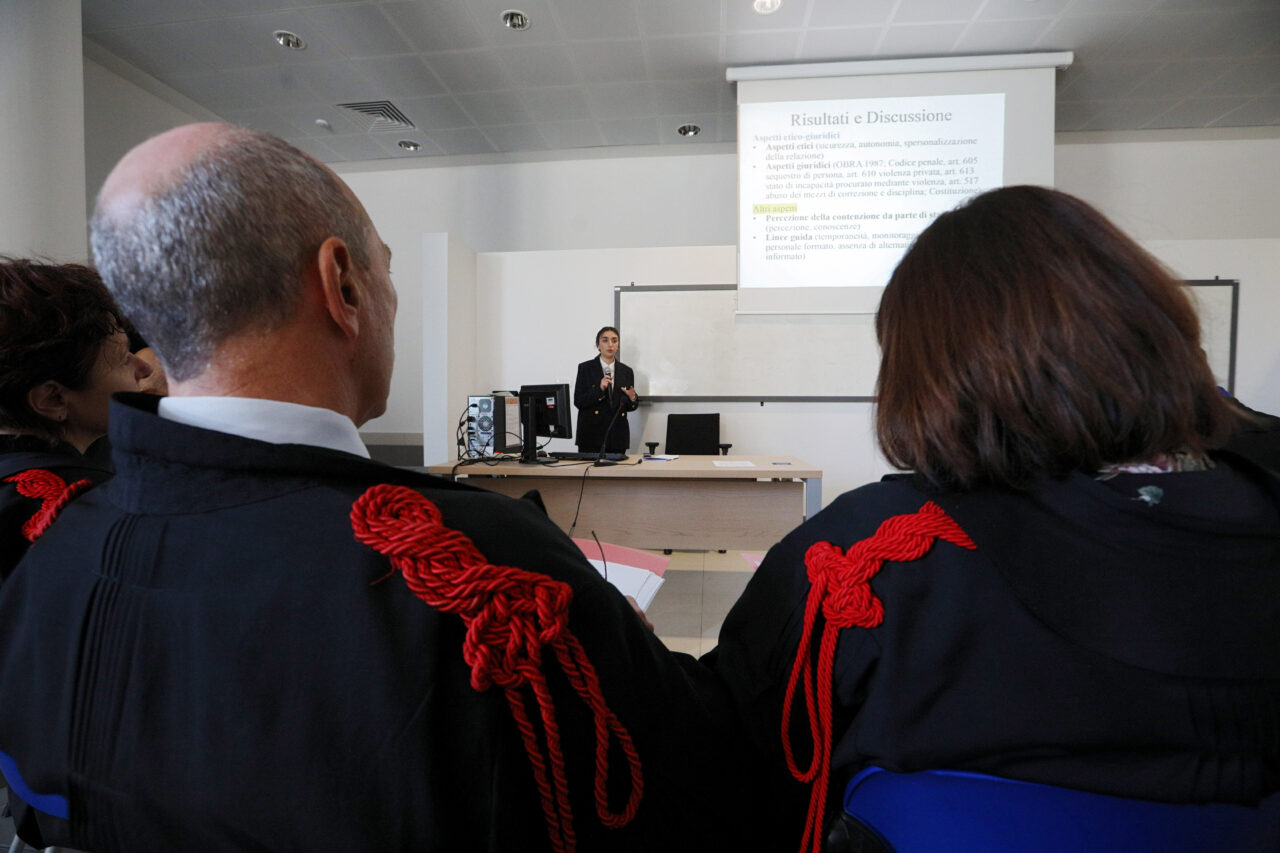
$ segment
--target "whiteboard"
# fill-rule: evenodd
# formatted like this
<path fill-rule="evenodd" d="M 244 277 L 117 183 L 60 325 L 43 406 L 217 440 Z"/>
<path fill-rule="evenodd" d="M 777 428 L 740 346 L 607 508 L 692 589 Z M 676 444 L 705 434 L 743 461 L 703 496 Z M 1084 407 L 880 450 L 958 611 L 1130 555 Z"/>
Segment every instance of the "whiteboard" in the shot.
<path fill-rule="evenodd" d="M 737 314 L 737 285 L 719 285 L 635 286 L 615 288 L 614 320 L 623 337 L 627 364 L 635 369 L 637 393 L 650 401 L 837 401 L 872 402 L 880 356 L 874 328 L 875 314 L 747 315 Z"/>
<path fill-rule="evenodd" d="M 614 320 L 623 337 L 627 364 L 635 370 L 637 393 L 652 402 L 779 402 L 784 401 L 873 402 L 880 357 L 873 314 L 798 314 L 758 315 L 737 313 L 737 285 L 707 285 L 626 286 L 614 288 Z M 1187 281 L 1202 324 L 1203 346 L 1218 383 L 1232 393 L 1234 389 L 1238 280 Z"/>

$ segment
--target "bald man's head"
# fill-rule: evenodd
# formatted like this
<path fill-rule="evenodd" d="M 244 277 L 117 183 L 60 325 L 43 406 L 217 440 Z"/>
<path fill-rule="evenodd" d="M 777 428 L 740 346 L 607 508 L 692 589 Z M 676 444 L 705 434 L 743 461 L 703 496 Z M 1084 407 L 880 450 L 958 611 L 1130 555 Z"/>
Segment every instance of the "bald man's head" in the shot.
<path fill-rule="evenodd" d="M 356 263 L 368 268 L 369 219 L 348 188 L 324 165 L 276 137 L 225 124 L 198 124 L 178 128 L 148 140 L 129 152 L 110 174 L 101 191 L 91 225 L 94 258 L 104 280 L 125 313 L 162 358 L 171 379 L 181 382 L 203 371 L 220 343 L 239 334 L 270 331 L 290 319 L 297 308 L 303 267 L 327 237 L 338 236 L 346 243 Z"/>

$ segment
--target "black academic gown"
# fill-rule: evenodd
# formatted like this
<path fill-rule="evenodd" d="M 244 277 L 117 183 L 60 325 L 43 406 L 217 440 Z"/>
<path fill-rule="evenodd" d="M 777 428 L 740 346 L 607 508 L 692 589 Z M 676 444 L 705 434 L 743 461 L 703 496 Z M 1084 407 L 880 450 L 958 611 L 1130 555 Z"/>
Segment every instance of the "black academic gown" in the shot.
<path fill-rule="evenodd" d="M 97 851 L 376 851 L 547 850 L 550 843 L 529 759 L 503 689 L 475 690 L 463 659 L 464 623 L 420 601 L 386 559 L 353 536 L 353 502 L 375 483 L 407 484 L 437 504 L 448 527 L 465 532 L 489 562 L 560 580 L 573 590 L 568 624 L 594 666 L 604 700 L 633 738 L 643 773 L 643 798 L 634 820 L 622 829 L 604 829 L 594 813 L 592 719 L 549 649 L 541 655 L 562 739 L 578 851 L 742 849 L 724 802 L 733 795 L 739 737 L 722 685 L 690 656 L 669 653 L 533 501 L 512 499 L 326 449 L 263 443 L 160 419 L 154 397 L 122 394 L 112 406 L 111 433 L 117 477 L 72 503 L 0 590 L 0 696 L 23 695 L 23 702 L 0 702 L 0 751 L 14 758 L 30 791 L 69 798 L 68 820 L 19 806 L 19 832 L 30 842 Z M 614 809 L 626 800 L 627 763 L 613 747 L 609 785 Z M 539 708 L 526 687 L 521 694 L 540 738 Z"/>
<path fill-rule="evenodd" d="M 1160 474 L 1121 474 L 1102 482 L 1077 473 L 1018 492 L 984 489 L 966 493 L 938 493 L 919 480 L 899 476 L 846 493 L 773 547 L 727 618 L 708 661 L 727 679 L 740 703 L 761 758 L 746 787 L 761 794 L 759 849 L 793 849 L 800 840 L 810 788 L 794 781 L 784 762 L 780 724 L 785 692 L 801 634 L 808 591 L 806 554 L 813 543 L 828 542 L 844 550 L 873 535 L 889 517 L 914 514 L 932 500 L 973 539 L 973 551 L 939 539 L 919 559 L 883 563 L 868 585 L 883 606 L 882 624 L 840 632 L 834 664 L 831 817 L 848 777 L 871 764 L 902 772 L 930 769 L 965 770 L 1119 796 L 1179 803 L 1229 802 L 1253 805 L 1280 786 L 1280 479 L 1224 453 L 1211 471 Z M 802 700 L 795 705 L 793 739 L 802 768 L 812 755 Z"/>
<path fill-rule="evenodd" d="M 575 440 L 581 451 L 594 453 L 599 451 L 603 443 L 607 451 L 625 453 L 630 446 L 629 429 L 627 414 L 638 409 L 638 398 L 633 401 L 621 389 L 625 387 L 634 388 L 634 373 L 632 368 L 615 359 L 614 366 L 614 383 L 612 397 L 599 387 L 604 375 L 600 359 L 595 358 L 579 364 L 574 387 L 574 403 L 578 410 Z"/>
<path fill-rule="evenodd" d="M 70 488 L 84 480 L 93 485 L 109 479 L 112 473 L 110 466 L 81 455 L 67 445 L 54 446 L 36 436 L 4 435 L 0 437 L 0 582 L 7 578 L 30 545 L 22 529 L 43 508 L 44 500 L 20 495 L 18 484 L 7 479 L 26 471 L 46 471 L 56 476 Z"/>

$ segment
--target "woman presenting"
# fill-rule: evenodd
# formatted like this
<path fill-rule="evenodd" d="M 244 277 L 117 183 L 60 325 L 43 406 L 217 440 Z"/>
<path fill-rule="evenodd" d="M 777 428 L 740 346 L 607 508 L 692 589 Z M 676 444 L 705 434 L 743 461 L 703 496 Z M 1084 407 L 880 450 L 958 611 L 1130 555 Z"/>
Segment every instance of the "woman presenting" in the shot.
<path fill-rule="evenodd" d="M 595 341 L 600 356 L 578 364 L 574 391 L 574 402 L 579 411 L 576 432 L 576 442 L 580 452 L 597 454 L 603 446 L 605 451 L 625 453 L 630 443 L 627 413 L 638 408 L 638 399 L 634 387 L 634 374 L 632 369 L 617 359 L 620 341 L 618 330 L 610 325 L 598 330 Z"/>

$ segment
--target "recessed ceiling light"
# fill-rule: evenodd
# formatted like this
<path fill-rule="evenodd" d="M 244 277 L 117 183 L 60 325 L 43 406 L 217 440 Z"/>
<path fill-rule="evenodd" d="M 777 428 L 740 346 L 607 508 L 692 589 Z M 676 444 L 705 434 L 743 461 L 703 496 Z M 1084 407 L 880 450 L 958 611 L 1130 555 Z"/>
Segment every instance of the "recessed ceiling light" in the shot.
<path fill-rule="evenodd" d="M 521 11 L 517 10 L 507 10 L 502 13 L 501 18 L 505 26 L 513 30 L 520 31 L 529 29 L 531 25 L 531 21 L 528 15 Z"/>
<path fill-rule="evenodd" d="M 408 151 L 418 151 L 421 147 L 420 143 L 410 140 L 400 140 L 397 144 L 402 149 Z"/>
<path fill-rule="evenodd" d="M 329 131 L 333 131 L 330 122 L 323 118 L 318 118 L 314 120 L 314 124 L 321 129 Z"/>
<path fill-rule="evenodd" d="M 680 135 L 686 137 L 692 137 L 697 135 L 701 132 L 701 128 L 695 124 L 686 124 L 679 127 L 676 132 Z"/>
<path fill-rule="evenodd" d="M 782 4 L 782 0 L 754 0 L 753 5 L 754 10 L 759 14 L 764 15 L 771 14 L 779 10 Z"/>
<path fill-rule="evenodd" d="M 292 32 L 284 30 L 278 30 L 273 33 L 273 38 L 283 47 L 293 50 L 302 50 L 306 48 L 306 42 L 299 36 Z"/>

